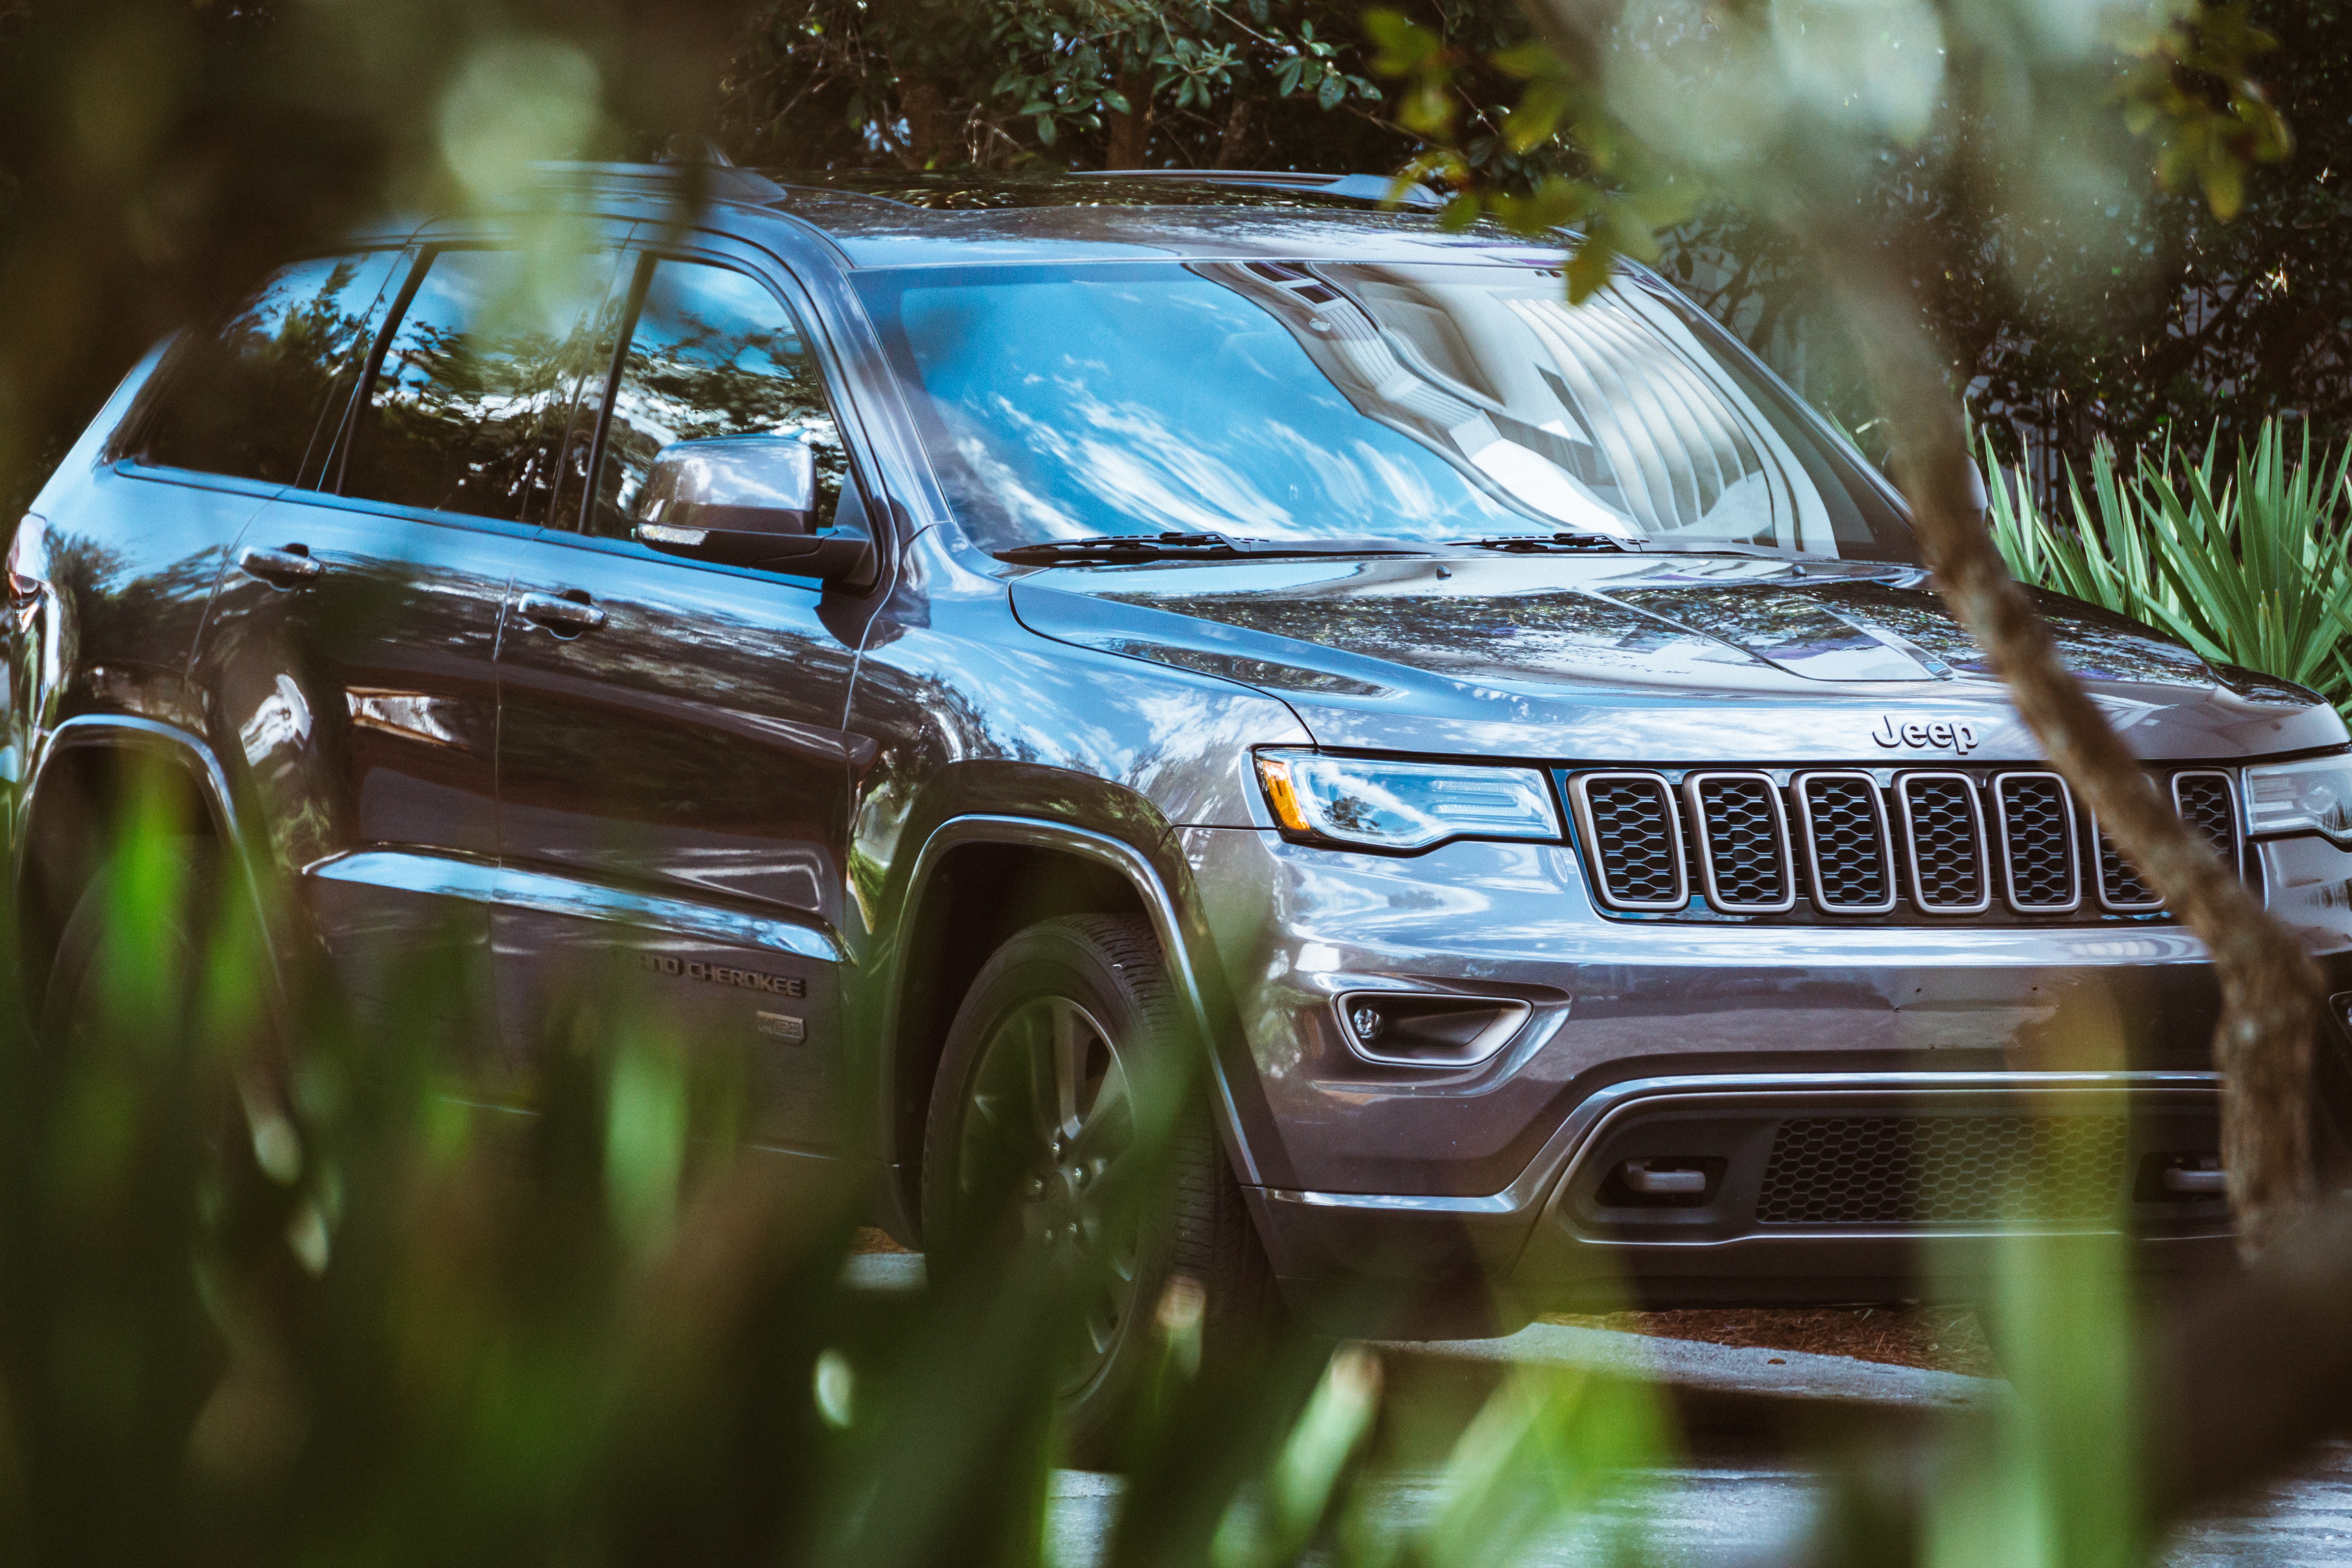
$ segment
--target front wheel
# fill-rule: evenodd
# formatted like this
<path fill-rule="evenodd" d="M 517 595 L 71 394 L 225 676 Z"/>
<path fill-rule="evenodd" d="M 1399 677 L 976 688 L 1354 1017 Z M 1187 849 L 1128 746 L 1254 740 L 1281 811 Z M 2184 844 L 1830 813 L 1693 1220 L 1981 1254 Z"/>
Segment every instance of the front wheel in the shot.
<path fill-rule="evenodd" d="M 982 970 L 950 1029 L 929 1108 L 923 1158 L 926 1250 L 948 1268 L 981 1251 L 1024 1250 L 1073 1290 L 1080 1333 L 1058 1390 L 1072 1454 L 1097 1458 L 1112 1448 L 1128 1406 L 1157 1354 L 1151 1321 L 1164 1298 L 1198 1310 L 1203 1370 L 1218 1370 L 1255 1349 L 1274 1300 L 1263 1253 L 1199 1090 L 1201 1059 L 1151 928 L 1133 917 L 1089 915 L 1044 921 L 1009 940 Z"/>

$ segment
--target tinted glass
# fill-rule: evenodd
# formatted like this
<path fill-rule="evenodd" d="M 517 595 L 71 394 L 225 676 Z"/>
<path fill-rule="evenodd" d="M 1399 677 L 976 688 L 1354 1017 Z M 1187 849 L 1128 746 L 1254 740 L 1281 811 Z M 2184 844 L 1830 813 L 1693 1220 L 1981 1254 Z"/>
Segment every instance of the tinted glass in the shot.
<path fill-rule="evenodd" d="M 373 337 L 384 287 L 399 253 L 387 251 L 301 262 L 280 272 L 210 338 L 191 343 L 162 381 L 163 399 L 146 436 L 144 457 L 152 463 L 289 485 L 306 479 L 306 461 L 324 458 L 331 407 L 341 407 Z"/>
<path fill-rule="evenodd" d="M 1655 549 L 1911 559 L 1908 530 L 1850 464 L 1842 465 L 1783 390 L 1725 358 L 1654 295 L 1623 281 L 1571 308 L 1557 269 L 1487 264 L 1307 264 L 1258 262 L 947 268 L 871 273 L 860 279 L 961 520 L 984 548 L 1108 534 L 1206 531 L 1278 540 L 1369 536 L 1410 542 L 1588 532 Z"/>
<path fill-rule="evenodd" d="M 355 437 L 341 488 L 345 495 L 510 521 L 535 521 L 543 512 L 582 374 L 593 360 L 596 321 L 613 265 L 609 258 L 580 258 L 567 265 L 529 267 L 514 253 L 454 249 L 432 257 L 388 343 Z"/>
<path fill-rule="evenodd" d="M 616 384 L 596 504 L 591 510 L 590 531 L 619 538 L 630 531 L 627 512 L 660 449 L 675 442 L 758 434 L 795 436 L 814 449 L 818 490 L 817 528 L 832 526 L 846 468 L 841 437 L 810 349 L 790 312 L 768 289 L 749 277 L 724 268 L 666 259 L 654 266 Z"/>

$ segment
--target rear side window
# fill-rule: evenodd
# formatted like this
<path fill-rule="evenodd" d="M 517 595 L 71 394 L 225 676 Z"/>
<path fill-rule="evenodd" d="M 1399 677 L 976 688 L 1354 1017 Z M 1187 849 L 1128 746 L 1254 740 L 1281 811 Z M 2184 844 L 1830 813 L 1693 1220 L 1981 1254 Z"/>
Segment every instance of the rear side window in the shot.
<path fill-rule="evenodd" d="M 413 288 L 387 344 L 357 424 L 340 489 L 349 496 L 507 521 L 537 521 L 543 514 L 583 372 L 593 359 L 598 317 L 614 264 L 610 256 L 530 265 L 513 252 L 451 249 L 431 256 Z"/>
<path fill-rule="evenodd" d="M 588 510 L 588 531 L 622 538 L 630 531 L 629 510 L 659 450 L 676 442 L 754 435 L 794 436 L 813 449 L 818 490 L 816 526 L 821 531 L 833 525 L 847 466 L 841 436 L 808 343 L 790 312 L 766 288 L 742 273 L 707 264 L 665 258 L 654 264 L 618 374 L 594 503 Z"/>
<path fill-rule="evenodd" d="M 212 334 L 187 346 L 163 380 L 161 403 L 146 432 L 143 457 L 151 463 L 273 483 L 296 484 L 315 477 L 308 466 L 323 458 L 334 412 L 342 406 L 370 343 L 398 252 L 381 251 L 305 261 L 284 269 Z"/>

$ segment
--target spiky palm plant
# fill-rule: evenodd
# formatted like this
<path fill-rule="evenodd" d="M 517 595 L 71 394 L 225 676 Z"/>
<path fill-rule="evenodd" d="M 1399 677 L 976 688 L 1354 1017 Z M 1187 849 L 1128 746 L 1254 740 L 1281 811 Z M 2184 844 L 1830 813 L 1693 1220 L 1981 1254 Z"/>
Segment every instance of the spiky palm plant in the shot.
<path fill-rule="evenodd" d="M 2029 491 L 2001 476 L 1988 442 L 1983 446 L 1995 539 L 2018 578 L 2111 608 L 2178 637 L 2212 662 L 2242 666 L 2316 689 L 2342 709 L 2352 708 L 2352 670 L 2344 651 L 2352 632 L 2352 446 L 2315 453 L 2307 426 L 2295 444 L 2275 422 L 2266 421 L 2223 470 L 2215 440 L 2194 461 L 2168 447 L 2123 459 L 2105 442 L 2093 450 L 2088 492 L 2074 470 L 2067 479 L 2068 522 L 2038 508 Z"/>

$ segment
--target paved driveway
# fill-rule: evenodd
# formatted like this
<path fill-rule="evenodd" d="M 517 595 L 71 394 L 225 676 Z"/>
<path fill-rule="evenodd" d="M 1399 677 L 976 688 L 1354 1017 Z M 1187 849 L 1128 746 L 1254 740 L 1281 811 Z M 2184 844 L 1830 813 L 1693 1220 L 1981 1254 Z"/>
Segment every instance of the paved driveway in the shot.
<path fill-rule="evenodd" d="M 1625 1524 L 1637 1523 L 1648 1538 L 1655 1568 L 1757 1568 L 1790 1561 L 1827 1494 L 1814 1474 L 1774 1458 L 1751 1429 L 1757 1412 L 1806 1399 L 1888 1414 L 1967 1407 L 2008 1397 L 2002 1382 L 1801 1352 L 1728 1347 L 1539 1323 L 1505 1341 L 1385 1346 L 1393 1379 L 1419 1371 L 1493 1376 L 1507 1363 L 1536 1363 L 1649 1375 L 1673 1390 L 1687 1419 L 1696 1405 L 1751 1428 L 1728 1443 L 1696 1430 L 1695 1463 L 1658 1470 L 1640 1501 L 1616 1504 L 1538 1544 L 1521 1563 L 1494 1568 L 1584 1568 L 1606 1558 L 1601 1538 Z M 2352 1568 L 2352 1442 L 2322 1446 L 2300 1473 L 2177 1531 L 2161 1558 L 2166 1568 Z M 1049 1543 L 1056 1568 L 1090 1568 L 1099 1561 L 1116 1514 L 1120 1486 L 1115 1478 L 1079 1471 L 1057 1472 L 1049 1519 Z M 1439 1501 L 1433 1478 L 1408 1472 L 1381 1483 L 1381 1506 L 1390 1522 L 1407 1528 L 1431 1516 Z M 920 1259 L 900 1255 L 855 1259 L 852 1280 L 871 1289 L 920 1289 Z"/>
<path fill-rule="evenodd" d="M 1742 1568 L 1786 1562 L 1804 1538 L 1822 1494 L 1818 1481 L 1807 1472 L 1758 1460 L 1679 1467 L 1656 1472 L 1654 1488 L 1641 1505 L 1620 1505 L 1539 1543 L 1516 1568 L 1584 1568 L 1606 1559 L 1602 1538 L 1618 1525 L 1638 1521 L 1649 1541 L 1655 1568 Z M 2352 1563 L 2352 1445 L 2336 1444 L 2323 1449 L 2302 1475 L 2268 1489 L 2245 1507 L 2179 1531 L 2161 1559 L 2166 1568 L 2344 1568 Z M 1090 1568 L 1097 1562 L 1117 1507 L 1118 1483 L 1112 1478 L 1084 1472 L 1058 1472 L 1050 1515 L 1050 1545 L 1056 1568 Z M 1400 1527 L 1428 1517 L 1437 1502 L 1433 1482 L 1406 1477 L 1382 1486 L 1382 1511 Z"/>

